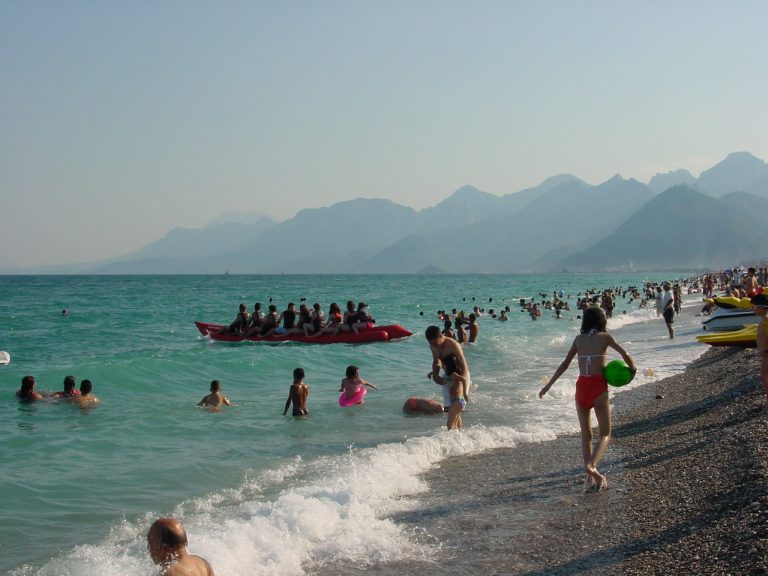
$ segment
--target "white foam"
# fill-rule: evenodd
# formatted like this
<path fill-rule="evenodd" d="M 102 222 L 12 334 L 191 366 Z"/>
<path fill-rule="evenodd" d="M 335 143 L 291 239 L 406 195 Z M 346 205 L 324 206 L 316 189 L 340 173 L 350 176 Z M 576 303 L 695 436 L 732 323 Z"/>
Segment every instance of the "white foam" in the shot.
<path fill-rule="evenodd" d="M 554 438 L 554 432 L 528 424 L 524 433 L 509 427 L 476 425 L 462 432 L 442 430 L 431 435 L 359 450 L 352 447 L 345 456 L 319 458 L 309 464 L 296 460 L 284 469 L 264 473 L 255 481 L 247 481 L 238 489 L 183 503 L 170 514 L 183 518 L 190 540 L 189 551 L 207 557 L 219 575 L 301 575 L 322 564 L 351 563 L 361 568 L 371 563 L 413 558 L 430 558 L 436 551 L 416 542 L 406 530 L 389 519 L 389 515 L 416 506 L 410 497 L 428 489 L 420 475 L 445 458 L 528 442 Z M 163 514 L 149 514 L 134 522 L 123 522 L 113 527 L 102 543 L 77 547 L 38 570 L 27 566 L 14 574 L 144 575 L 154 570 L 147 556 L 144 537 L 152 519 Z M 277 494 L 272 498 L 258 498 L 262 491 Z"/>

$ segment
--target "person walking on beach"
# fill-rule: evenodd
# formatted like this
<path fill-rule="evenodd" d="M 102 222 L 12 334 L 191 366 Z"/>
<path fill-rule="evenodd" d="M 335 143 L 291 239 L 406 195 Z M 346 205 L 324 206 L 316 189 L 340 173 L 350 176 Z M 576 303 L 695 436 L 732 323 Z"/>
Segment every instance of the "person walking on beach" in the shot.
<path fill-rule="evenodd" d="M 763 410 L 768 412 L 768 313 L 768 296 L 762 293 L 754 296 L 750 299 L 754 313 L 761 318 L 757 328 L 757 344 L 760 360 L 760 378 L 764 388 L 766 396 L 764 400 Z"/>
<path fill-rule="evenodd" d="M 447 426 L 449 430 L 454 428 L 461 429 L 462 425 L 461 413 L 469 399 L 469 388 L 471 384 L 469 369 L 460 344 L 456 341 L 443 336 L 439 328 L 433 325 L 428 327 L 425 332 L 425 336 L 429 344 L 433 359 L 432 368 L 427 377 L 443 387 L 446 407 L 448 407 L 448 417 Z M 448 377 L 447 379 L 439 375 L 441 366 Z"/>
<path fill-rule="evenodd" d="M 671 290 L 671 284 L 665 281 L 663 285 L 664 291 L 662 295 L 662 303 L 661 305 L 662 313 L 669 335 L 670 340 L 674 338 L 674 331 L 672 325 L 674 321 L 675 312 L 674 305 L 674 296 Z"/>
<path fill-rule="evenodd" d="M 188 543 L 186 532 L 181 522 L 174 518 L 160 518 L 151 525 L 147 535 L 147 546 L 150 556 L 155 564 L 160 565 L 160 576 L 215 576 L 213 569 L 207 560 L 199 556 L 190 554 L 186 550 Z"/>
<path fill-rule="evenodd" d="M 289 393 L 284 410 L 283 415 L 286 415 L 288 408 L 293 404 L 292 416 L 301 416 L 308 415 L 309 411 L 306 404 L 309 392 L 308 386 L 304 383 L 305 371 L 301 368 L 296 368 L 293 373 L 293 383 L 289 389 Z"/>
<path fill-rule="evenodd" d="M 584 311 L 580 333 L 574 340 L 566 356 L 549 381 L 539 392 L 539 397 L 543 398 L 557 379 L 564 373 L 578 354 L 579 374 L 576 384 L 576 406 L 581 432 L 582 453 L 588 491 L 597 491 L 608 487 L 607 479 L 599 472 L 597 467 L 605 453 L 611 438 L 611 419 L 607 383 L 603 374 L 607 348 L 612 348 L 620 354 L 633 374 L 637 371 L 631 357 L 606 330 L 606 316 L 599 307 L 590 307 Z M 600 439 L 593 449 L 593 437 L 590 412 L 594 409 L 598 422 Z"/>

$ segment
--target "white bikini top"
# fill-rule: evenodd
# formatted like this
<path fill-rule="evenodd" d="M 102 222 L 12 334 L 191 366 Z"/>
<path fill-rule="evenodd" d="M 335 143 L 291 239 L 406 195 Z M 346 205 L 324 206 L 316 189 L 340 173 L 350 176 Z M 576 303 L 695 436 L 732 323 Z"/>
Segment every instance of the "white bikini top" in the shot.
<path fill-rule="evenodd" d="M 582 358 L 586 359 L 585 366 L 586 373 L 588 374 L 592 371 L 590 370 L 591 366 L 591 358 L 595 357 L 599 358 L 606 357 L 605 353 L 601 354 L 579 355 L 578 358 Z M 592 336 L 596 334 L 598 330 L 592 329 L 586 335 Z"/>

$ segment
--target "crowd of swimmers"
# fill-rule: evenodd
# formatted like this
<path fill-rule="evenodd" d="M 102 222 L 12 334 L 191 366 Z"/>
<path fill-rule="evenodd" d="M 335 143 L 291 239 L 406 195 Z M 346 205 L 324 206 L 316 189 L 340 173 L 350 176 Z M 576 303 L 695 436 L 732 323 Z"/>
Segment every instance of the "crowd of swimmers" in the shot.
<path fill-rule="evenodd" d="M 36 389 L 36 381 L 33 375 L 27 375 L 22 378 L 21 385 L 16 394 L 17 399 L 23 403 L 30 403 L 45 399 L 52 399 L 76 404 L 82 407 L 88 407 L 99 403 L 100 401 L 93 393 L 93 385 L 90 379 L 85 379 L 81 381 L 79 391 L 76 387 L 76 381 L 74 376 L 69 375 L 64 378 L 63 386 L 63 390 L 56 392 L 38 392 Z"/>
<path fill-rule="evenodd" d="M 356 334 L 360 331 L 372 327 L 376 320 L 370 315 L 366 302 L 356 302 L 349 300 L 343 313 L 337 302 L 331 303 L 326 316 L 318 302 L 309 307 L 305 302 L 300 303 L 298 311 L 294 302 L 289 302 L 285 310 L 279 313 L 276 304 L 269 304 L 265 313 L 260 302 L 255 303 L 253 312 L 249 313 L 246 305 L 241 303 L 236 317 L 232 323 L 221 329 L 221 333 L 236 334 L 245 338 L 256 337 L 266 338 L 291 334 L 297 334 L 307 336 L 319 336 L 325 334 L 337 335 L 341 332 L 352 332 Z"/>

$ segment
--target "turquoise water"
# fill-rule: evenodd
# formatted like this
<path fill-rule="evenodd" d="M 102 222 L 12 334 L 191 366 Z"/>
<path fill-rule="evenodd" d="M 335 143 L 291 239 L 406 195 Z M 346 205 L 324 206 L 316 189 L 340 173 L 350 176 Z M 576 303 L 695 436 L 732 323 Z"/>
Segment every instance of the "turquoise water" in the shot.
<path fill-rule="evenodd" d="M 387 520 L 388 514 L 414 504 L 425 487 L 418 475 L 443 458 L 574 432 L 573 378 L 564 375 L 544 402 L 538 400 L 537 391 L 562 358 L 580 326 L 573 313 L 558 321 L 548 312 L 536 323 L 518 310 L 517 299 L 564 289 L 573 305 L 577 293 L 592 287 L 639 285 L 646 275 L 475 276 L 104 276 L 0 277 L 0 349 L 11 353 L 12 363 L 0 369 L 0 446 L 2 491 L 0 511 L 0 572 L 17 574 L 145 574 L 152 570 L 144 545 L 145 530 L 154 517 L 172 514 L 182 517 L 190 534 L 190 549 L 211 559 L 219 574 L 301 574 L 333 561 L 383 562 L 430 552 L 423 543 Z M 400 323 L 415 332 L 413 337 L 396 342 L 361 345 L 223 344 L 200 338 L 192 321 L 229 322 L 240 303 L 273 302 L 280 308 L 303 297 L 326 308 L 331 301 L 365 300 L 379 324 Z M 479 343 L 465 348 L 477 389 L 465 415 L 463 433 L 444 431 L 444 417 L 409 417 L 400 411 L 405 398 L 416 395 L 439 398 L 439 387 L 425 378 L 432 360 L 422 334 L 440 309 L 512 308 L 509 323 L 482 317 Z M 695 295 L 691 296 L 677 323 L 678 338 L 671 344 L 656 314 L 620 300 L 609 327 L 635 358 L 641 369 L 635 385 L 679 371 L 703 350 L 692 338 L 699 330 Z M 20 406 L 13 396 L 23 375 L 35 374 L 39 390 L 60 390 L 65 375 L 91 379 L 103 405 L 88 411 L 55 400 Z M 361 366 L 361 375 L 381 388 L 368 393 L 365 405 L 343 410 L 337 404 L 339 384 L 348 363 Z M 294 367 L 306 369 L 311 416 L 302 420 L 281 416 Z M 214 377 L 236 406 L 213 414 L 195 407 Z M 353 543 L 363 529 L 370 537 L 364 553 Z"/>

